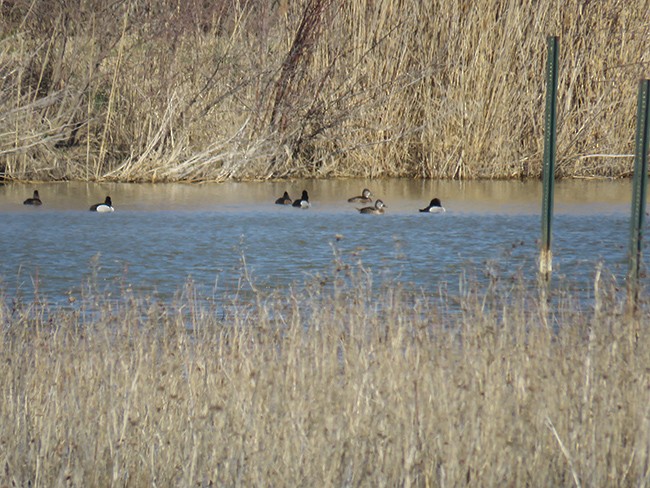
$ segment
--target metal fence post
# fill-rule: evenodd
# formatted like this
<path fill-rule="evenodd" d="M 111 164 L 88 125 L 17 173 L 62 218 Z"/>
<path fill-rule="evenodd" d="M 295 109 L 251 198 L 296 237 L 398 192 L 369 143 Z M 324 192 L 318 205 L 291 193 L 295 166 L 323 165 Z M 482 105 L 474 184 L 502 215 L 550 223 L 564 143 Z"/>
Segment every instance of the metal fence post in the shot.
<path fill-rule="evenodd" d="M 636 142 L 634 166 L 630 240 L 628 286 L 628 302 L 635 308 L 638 298 L 639 288 L 639 275 L 643 244 L 642 240 L 647 194 L 647 165 L 650 134 L 650 80 L 640 80 L 638 96 Z"/>
<path fill-rule="evenodd" d="M 551 247 L 554 185 L 554 172 L 556 152 L 556 124 L 559 42 L 556 36 L 547 37 L 548 55 L 546 73 L 546 103 L 543 166 L 543 189 L 542 212 L 542 239 L 539 264 L 540 275 L 547 282 L 550 278 L 552 267 L 552 252 Z"/>

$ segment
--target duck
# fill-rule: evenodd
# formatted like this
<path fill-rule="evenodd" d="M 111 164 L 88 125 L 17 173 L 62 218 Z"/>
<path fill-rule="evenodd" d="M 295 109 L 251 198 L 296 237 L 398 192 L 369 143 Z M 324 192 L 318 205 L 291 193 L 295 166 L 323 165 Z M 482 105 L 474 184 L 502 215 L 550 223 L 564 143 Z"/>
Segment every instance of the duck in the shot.
<path fill-rule="evenodd" d="M 379 199 L 375 201 L 375 205 L 374 206 L 366 207 L 358 209 L 360 213 L 365 214 L 372 214 L 379 215 L 384 214 L 384 208 L 387 208 L 383 201 Z"/>
<path fill-rule="evenodd" d="M 275 204 L 282 205 L 290 205 L 292 204 L 292 200 L 289 195 L 287 191 L 286 190 L 281 198 L 276 199 Z"/>
<path fill-rule="evenodd" d="M 42 202 L 40 198 L 38 190 L 34 190 L 33 195 L 33 197 L 31 198 L 26 199 L 23 203 L 25 205 L 31 205 L 38 206 L 42 205 Z"/>
<path fill-rule="evenodd" d="M 89 210 L 95 212 L 99 212 L 103 213 L 108 212 L 113 212 L 114 210 L 110 196 L 107 196 L 104 202 L 92 205 Z"/>
<path fill-rule="evenodd" d="M 419 209 L 419 212 L 432 213 L 443 213 L 446 211 L 444 207 L 442 207 L 441 202 L 439 198 L 434 198 L 427 207 L 423 209 Z"/>
<path fill-rule="evenodd" d="M 292 204 L 293 207 L 302 208 L 309 208 L 311 205 L 309 201 L 308 193 L 305 189 L 304 191 L 303 189 L 302 194 L 300 199 L 296 199 Z"/>
<path fill-rule="evenodd" d="M 359 196 L 352 197 L 348 199 L 348 202 L 353 203 L 368 203 L 372 202 L 372 197 L 371 199 L 372 194 L 370 190 L 366 188 L 362 190 L 362 194 Z"/>

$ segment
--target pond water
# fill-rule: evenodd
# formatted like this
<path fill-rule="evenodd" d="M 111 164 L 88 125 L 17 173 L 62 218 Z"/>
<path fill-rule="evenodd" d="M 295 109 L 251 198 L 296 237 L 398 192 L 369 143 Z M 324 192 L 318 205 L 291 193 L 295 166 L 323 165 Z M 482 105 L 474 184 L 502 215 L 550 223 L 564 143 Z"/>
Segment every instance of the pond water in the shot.
<path fill-rule="evenodd" d="M 243 263 L 258 290 L 282 290 L 291 285 L 299 286 L 315 274 L 328 274 L 337 256 L 349 264 L 360 262 L 372 273 L 374 283 L 397 279 L 436 295 L 442 289 L 457 290 L 460 278 L 468 276 L 480 282 L 497 277 L 507 279 L 520 275 L 535 277 L 540 233 L 541 184 L 537 182 L 462 182 L 392 179 L 206 184 L 109 184 L 57 183 L 32 186 L 9 184 L 0 187 L 0 243 L 3 258 L 0 262 L 0 287 L 6 296 L 32 298 L 35 292 L 51 302 L 65 304 L 69 297 L 77 297 L 91 276 L 104 292 L 118 296 L 126 286 L 139 294 L 170 300 L 190 278 L 202 296 L 218 296 L 236 291 L 243 278 Z M 553 243 L 554 261 L 553 282 L 588 300 L 596 267 L 600 262 L 622 282 L 627 271 L 631 186 L 630 181 L 561 181 L 556 183 Z M 358 194 L 366 186 L 387 205 L 385 216 L 362 215 L 345 199 Z M 286 189 L 294 199 L 304 189 L 309 191 L 312 208 L 303 210 L 273 204 Z M 87 211 L 91 204 L 103 201 L 106 194 L 112 197 L 115 213 L 99 214 Z M 434 197 L 440 197 L 448 212 L 436 215 L 418 213 Z M 31 196 L 33 189 L 38 189 L 44 204 L 40 207 L 23 206 L 22 201 Z"/>

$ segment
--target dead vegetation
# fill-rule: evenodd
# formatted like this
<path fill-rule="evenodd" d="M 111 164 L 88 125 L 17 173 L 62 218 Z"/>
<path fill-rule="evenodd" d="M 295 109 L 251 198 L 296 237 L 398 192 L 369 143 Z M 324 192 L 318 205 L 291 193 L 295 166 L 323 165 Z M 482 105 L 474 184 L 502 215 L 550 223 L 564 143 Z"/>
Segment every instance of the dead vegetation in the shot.
<path fill-rule="evenodd" d="M 255 295 L 223 311 L 202 301 L 189 284 L 173 304 L 125 293 L 107 301 L 92 289 L 64 310 L 35 299 L 31 304 L 0 299 L 0 359 L 4 367 L 0 380 L 0 441 L 2 448 L 0 479 L 8 486 L 380 486 L 641 486 L 649 477 L 648 422 L 650 345 L 642 327 L 649 319 L 645 304 L 636 316 L 626 316 L 614 282 L 596 276 L 593 306 L 585 308 L 567 298 L 551 312 L 544 299 L 520 283 L 492 283 L 483 289 L 468 285 L 455 299 L 407 291 L 401 285 L 374 285 L 368 270 L 343 266 L 285 295 Z"/>
<path fill-rule="evenodd" d="M 598 2 L 548 2 L 492 0 L 477 2 L 417 2 L 314 0 L 266 2 L 120 0 L 110 3 L 88 0 L 75 3 L 15 0 L 0 2 L 0 171 L 5 179 L 159 181 L 181 181 L 318 177 L 527 178 L 541 175 L 546 35 L 560 35 L 560 58 L 558 175 L 568 177 L 627 177 L 632 166 L 637 80 L 650 74 L 648 0 L 636 4 L 609 0 Z"/>

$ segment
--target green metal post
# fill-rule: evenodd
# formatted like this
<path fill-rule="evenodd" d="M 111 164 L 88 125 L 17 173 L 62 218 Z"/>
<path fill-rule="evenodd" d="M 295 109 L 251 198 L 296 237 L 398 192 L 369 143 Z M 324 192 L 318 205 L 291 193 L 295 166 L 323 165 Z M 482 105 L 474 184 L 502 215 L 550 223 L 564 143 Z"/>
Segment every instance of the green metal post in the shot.
<path fill-rule="evenodd" d="M 554 187 L 554 172 L 556 152 L 556 122 L 559 47 L 558 37 L 550 36 L 547 38 L 548 54 L 546 73 L 546 103 L 543 166 L 543 190 L 542 213 L 542 241 L 539 266 L 540 274 L 545 281 L 549 280 L 552 269 L 552 252 L 551 247 Z"/>
<path fill-rule="evenodd" d="M 636 144 L 634 166 L 632 204 L 632 216 L 630 242 L 628 286 L 628 299 L 632 305 L 636 305 L 638 297 L 639 285 L 639 275 L 643 243 L 642 241 L 647 193 L 648 154 L 650 134 L 650 80 L 641 80 L 639 84 L 637 116 Z"/>

